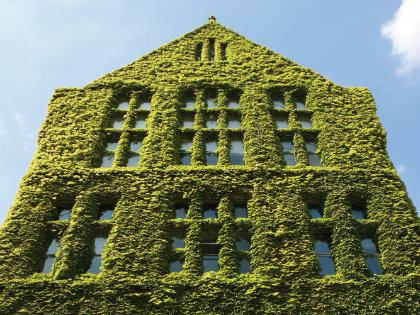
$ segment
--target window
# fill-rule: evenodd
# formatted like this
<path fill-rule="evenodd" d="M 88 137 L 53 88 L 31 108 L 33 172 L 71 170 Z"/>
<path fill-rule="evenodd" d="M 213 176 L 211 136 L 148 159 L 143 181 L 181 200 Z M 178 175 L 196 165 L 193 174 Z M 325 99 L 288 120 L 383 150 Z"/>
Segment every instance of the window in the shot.
<path fill-rule="evenodd" d="M 195 100 L 193 96 L 188 96 L 185 100 L 185 108 L 188 109 L 194 109 L 195 107 Z"/>
<path fill-rule="evenodd" d="M 312 128 L 311 116 L 309 115 L 304 115 L 300 114 L 297 116 L 302 128 L 308 129 L 306 128 Z"/>
<path fill-rule="evenodd" d="M 185 248 L 185 235 L 182 235 L 178 233 L 178 234 L 173 236 L 172 239 L 172 248 L 174 249 Z"/>
<path fill-rule="evenodd" d="M 129 108 L 129 104 L 126 100 L 125 102 L 123 102 L 119 104 L 118 104 L 117 108 L 120 110 L 127 110 Z"/>
<path fill-rule="evenodd" d="M 175 219 L 186 219 L 187 217 L 188 206 L 184 205 L 180 205 L 175 207 Z"/>
<path fill-rule="evenodd" d="M 150 110 L 151 102 L 152 101 L 148 98 L 144 99 L 141 99 L 138 105 L 138 107 L 139 109 L 143 109 Z"/>
<path fill-rule="evenodd" d="M 234 208 L 234 214 L 235 218 L 247 218 L 248 216 L 247 209 L 246 205 L 235 205 Z"/>
<path fill-rule="evenodd" d="M 96 237 L 94 240 L 94 254 L 91 263 L 90 267 L 87 272 L 87 273 L 98 274 L 100 273 L 100 268 L 102 264 L 102 255 L 105 243 L 107 242 L 107 237 Z"/>
<path fill-rule="evenodd" d="M 194 113 L 188 112 L 184 112 L 183 115 L 182 127 L 185 128 L 193 128 L 194 126 Z"/>
<path fill-rule="evenodd" d="M 321 218 L 322 218 L 322 207 L 320 205 L 316 204 L 314 205 L 309 205 L 308 208 L 310 215 L 312 219 Z"/>
<path fill-rule="evenodd" d="M 214 271 L 218 272 L 218 262 L 219 258 L 220 244 L 217 243 L 217 239 L 218 233 L 213 231 L 203 231 L 201 237 L 201 241 L 200 245 L 203 257 L 203 271 L 205 272 Z"/>
<path fill-rule="evenodd" d="M 243 233 L 239 233 L 236 237 L 236 243 L 237 255 L 239 259 L 239 272 L 240 274 L 249 273 L 250 271 L 249 255 L 250 247 L 249 236 Z"/>
<path fill-rule="evenodd" d="M 226 43 L 222 43 L 221 42 L 220 47 L 221 60 L 225 60 L 227 59 L 226 55 L 227 45 Z"/>
<path fill-rule="evenodd" d="M 275 119 L 276 127 L 279 129 L 283 129 L 288 128 L 288 119 L 287 115 L 282 114 L 280 115 L 276 115 Z"/>
<path fill-rule="evenodd" d="M 207 116 L 206 124 L 206 128 L 217 128 L 217 113 L 208 113 Z"/>
<path fill-rule="evenodd" d="M 239 108 L 239 98 L 235 97 L 230 97 L 227 104 L 227 108 Z"/>
<path fill-rule="evenodd" d="M 205 205 L 203 211 L 203 219 L 217 219 L 217 205 Z"/>
<path fill-rule="evenodd" d="M 137 129 L 142 129 L 146 128 L 146 124 L 147 114 L 143 113 L 139 113 L 136 118 L 134 128 Z"/>
<path fill-rule="evenodd" d="M 356 219 L 365 219 L 365 214 L 364 216 L 365 210 L 363 207 L 356 205 L 352 205 L 351 208 L 351 213 L 355 220 Z"/>
<path fill-rule="evenodd" d="M 368 238 L 361 240 L 361 244 L 364 251 L 366 255 L 367 262 L 369 269 L 373 274 L 377 274 L 378 275 L 382 274 L 379 265 L 379 259 L 380 255 L 377 253 L 373 239 Z"/>
<path fill-rule="evenodd" d="M 170 263 L 170 270 L 171 274 L 173 272 L 178 272 L 182 271 L 183 267 L 183 260 L 177 260 Z"/>
<path fill-rule="evenodd" d="M 135 138 L 134 140 L 130 142 L 130 147 L 129 158 L 128 158 L 126 166 L 129 167 L 136 167 L 139 165 L 140 161 L 140 150 L 142 146 L 142 139 L 140 138 Z"/>
<path fill-rule="evenodd" d="M 228 119 L 227 128 L 232 129 L 237 129 L 241 128 L 241 123 L 239 118 L 235 115 L 232 115 L 232 114 L 228 116 Z"/>
<path fill-rule="evenodd" d="M 189 165 L 191 164 L 191 160 L 192 148 L 193 143 L 192 139 L 184 139 L 182 143 L 181 144 L 181 151 L 180 153 L 181 165 Z"/>
<path fill-rule="evenodd" d="M 55 259 L 56 254 L 58 250 L 58 243 L 56 239 L 53 239 L 50 244 L 47 251 L 45 260 L 44 265 L 42 271 L 42 273 L 50 273 L 53 269 L 53 267 Z"/>
<path fill-rule="evenodd" d="M 116 150 L 118 145 L 118 142 L 111 141 L 113 142 L 108 142 L 105 151 L 105 153 L 102 160 L 101 167 L 105 168 L 109 168 L 112 167 L 114 161 L 115 153 Z"/>
<path fill-rule="evenodd" d="M 209 59 L 210 61 L 214 61 L 215 59 L 215 39 L 213 38 L 212 37 L 209 41 Z"/>
<path fill-rule="evenodd" d="M 242 138 L 232 138 L 231 142 L 230 159 L 230 163 L 233 165 L 244 165 L 244 154 L 243 143 Z"/>
<path fill-rule="evenodd" d="M 285 107 L 283 99 L 278 96 L 275 96 L 272 98 L 274 109 L 285 109 Z"/>
<path fill-rule="evenodd" d="M 310 166 L 321 166 L 321 160 L 317 152 L 317 145 L 316 140 L 312 139 L 313 140 L 307 140 L 305 145 L 307 153 L 308 161 Z"/>
<path fill-rule="evenodd" d="M 113 121 L 112 128 L 115 129 L 122 129 L 123 127 L 123 119 L 124 121 L 123 117 L 117 116 L 119 117 L 115 117 Z"/>
<path fill-rule="evenodd" d="M 217 153 L 217 142 L 215 141 L 210 141 L 206 143 L 206 165 L 217 165 L 218 160 Z"/>
<path fill-rule="evenodd" d="M 281 140 L 281 144 L 283 153 L 283 157 L 286 164 L 286 166 L 292 166 L 296 165 L 295 152 L 294 146 L 292 140 L 286 139 L 288 140 L 282 141 Z"/>
<path fill-rule="evenodd" d="M 306 108 L 306 106 L 305 101 L 301 100 L 297 100 L 295 104 L 296 105 L 296 109 L 298 109 L 305 110 Z"/>
<path fill-rule="evenodd" d="M 321 269 L 320 272 L 321 275 L 331 275 L 335 273 L 334 268 L 328 244 L 327 242 L 319 241 L 318 240 L 315 244 L 315 253 L 317 254 Z"/>
<path fill-rule="evenodd" d="M 202 43 L 198 43 L 196 46 L 195 59 L 197 61 L 201 61 L 202 51 L 203 45 Z"/>
<path fill-rule="evenodd" d="M 114 206 L 106 205 L 102 205 L 99 212 L 99 219 L 100 221 L 107 220 L 111 220 L 114 212 L 115 207 Z"/>
<path fill-rule="evenodd" d="M 71 205 L 66 205 L 64 206 L 60 206 L 59 209 L 59 213 L 58 220 L 69 220 L 70 218 L 72 207 Z"/>
<path fill-rule="evenodd" d="M 206 101 L 207 108 L 217 108 L 217 104 L 215 96 L 210 94 L 211 95 L 207 96 Z"/>

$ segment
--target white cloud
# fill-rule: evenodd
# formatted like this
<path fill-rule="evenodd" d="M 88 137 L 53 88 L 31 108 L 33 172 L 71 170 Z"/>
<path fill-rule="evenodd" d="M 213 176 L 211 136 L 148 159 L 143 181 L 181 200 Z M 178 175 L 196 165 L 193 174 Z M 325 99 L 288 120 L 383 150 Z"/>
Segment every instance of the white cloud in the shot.
<path fill-rule="evenodd" d="M 407 168 L 406 167 L 406 166 L 402 164 L 398 164 L 396 168 L 398 174 L 400 174 L 400 175 L 405 172 Z"/>
<path fill-rule="evenodd" d="M 397 74 L 407 75 L 413 70 L 420 67 L 420 0 L 403 0 L 401 5 L 394 15 L 393 19 L 387 22 L 383 25 L 381 30 L 382 36 L 392 41 L 392 55 L 400 56 L 401 60 L 400 65 L 397 69 Z"/>

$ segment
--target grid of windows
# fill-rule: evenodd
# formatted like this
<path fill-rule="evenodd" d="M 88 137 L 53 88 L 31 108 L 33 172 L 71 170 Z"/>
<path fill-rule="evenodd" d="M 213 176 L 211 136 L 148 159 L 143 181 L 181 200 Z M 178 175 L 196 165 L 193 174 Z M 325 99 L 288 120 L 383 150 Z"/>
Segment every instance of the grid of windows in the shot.
<path fill-rule="evenodd" d="M 200 252 L 203 272 L 215 271 L 219 271 L 220 267 L 219 259 L 220 251 L 223 247 L 230 245 L 219 242 L 219 237 L 222 230 L 220 222 L 216 221 L 220 215 L 226 216 L 230 216 L 234 219 L 246 219 L 248 215 L 247 211 L 246 202 L 236 200 L 230 201 L 226 199 L 202 201 L 200 209 L 196 208 L 197 203 L 193 202 L 195 206 L 191 209 L 187 202 L 181 202 L 175 203 L 173 214 L 173 219 L 186 219 L 190 210 L 195 220 L 204 220 L 202 226 L 198 239 L 192 236 L 196 246 L 191 247 Z M 179 225 L 180 221 L 173 221 L 178 222 L 170 232 L 171 237 L 170 241 L 172 252 L 172 256 L 169 269 L 170 272 L 178 272 L 182 271 L 186 257 L 186 250 L 185 246 L 188 227 L 180 230 Z M 234 260 L 236 259 L 239 267 L 238 273 L 249 273 L 250 249 L 249 234 L 242 232 L 233 232 L 235 235 L 235 242 L 236 254 L 232 255 L 232 251 L 228 251 Z M 188 226 L 193 223 L 189 221 L 184 221 L 182 226 Z M 242 226 L 242 221 L 238 221 L 238 226 Z M 228 208 L 230 212 L 226 212 Z M 219 214 L 220 211 L 224 212 Z"/>
<path fill-rule="evenodd" d="M 209 165 L 244 165 L 243 132 L 241 128 L 241 118 L 239 108 L 239 95 L 234 93 L 229 94 L 222 90 L 217 92 L 214 90 L 198 90 L 195 95 L 189 91 L 184 98 L 184 107 L 181 112 L 181 141 L 179 154 L 180 158 L 179 163 L 182 165 L 200 164 Z M 201 154 L 204 150 L 204 159 L 202 162 L 200 157 L 195 161 L 192 160 L 193 153 L 196 149 Z M 228 159 L 219 159 L 220 151 L 229 151 Z M 229 139 L 229 143 L 223 142 L 220 138 Z M 198 136 L 195 131 L 202 130 Z M 192 145 L 197 142 L 197 147 Z M 194 140 L 196 136 L 200 139 Z"/>
<path fill-rule="evenodd" d="M 318 130 L 313 129 L 312 120 L 312 112 L 307 109 L 303 96 L 298 96 L 287 92 L 283 93 L 273 92 L 271 96 L 273 107 L 272 111 L 274 124 L 280 139 L 282 153 L 284 162 L 286 166 L 293 166 L 299 163 L 311 166 L 321 166 L 321 161 L 318 148 L 317 139 Z"/>
<path fill-rule="evenodd" d="M 142 145 L 142 141 L 145 137 L 147 133 L 147 118 L 149 114 L 151 102 L 149 94 L 143 94 L 135 93 L 129 101 L 125 101 L 118 103 L 115 109 L 113 109 L 113 118 L 110 126 L 107 130 L 107 141 L 102 161 L 100 167 L 107 168 L 119 166 L 134 167 L 138 166 L 140 162 L 140 150 Z"/>

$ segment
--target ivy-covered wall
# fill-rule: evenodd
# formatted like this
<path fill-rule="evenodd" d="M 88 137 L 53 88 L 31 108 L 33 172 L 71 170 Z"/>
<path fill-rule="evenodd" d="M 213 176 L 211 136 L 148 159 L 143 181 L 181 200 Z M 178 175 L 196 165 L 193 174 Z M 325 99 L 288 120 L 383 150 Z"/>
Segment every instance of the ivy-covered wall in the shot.
<path fill-rule="evenodd" d="M 342 88 L 316 73 L 248 40 L 211 20 L 201 27 L 82 88 L 58 88 L 50 101 L 47 116 L 39 132 L 37 153 L 21 183 L 14 202 L 0 231 L 0 314 L 420 314 L 420 226 L 416 212 L 386 152 L 385 132 L 378 119 L 373 98 L 366 88 Z M 218 272 L 203 272 L 201 238 L 208 230 L 216 233 L 220 248 Z M 320 265 L 313 246 L 318 239 L 328 242 L 335 271 L 333 275 L 320 275 Z M 374 275 L 369 269 L 360 240 L 370 238 L 376 241 L 382 275 Z M 98 275 L 87 273 L 94 251 L 94 238 L 108 236 L 102 256 L 102 272 Z M 54 237 L 60 242 L 52 273 L 41 273 L 49 245 Z M 244 165 L 231 165 L 232 139 L 243 139 Z M 206 165 L 206 142 L 217 141 L 217 165 Z M 315 140 L 322 165 L 312 165 L 307 144 Z M 102 205 L 115 205 L 112 220 L 97 220 Z M 185 248 L 172 250 L 172 236 L 177 233 L 185 234 Z M 205 204 L 217 204 L 217 219 L 203 219 Z M 239 235 L 246 235 L 251 246 L 248 252 L 238 250 L 235 245 Z M 292 143 L 296 165 L 287 166 L 285 139 Z M 70 220 L 57 220 L 61 205 L 72 205 Z M 350 211 L 353 204 L 365 208 L 365 219 L 355 219 Z M 322 204 L 322 218 L 310 218 L 309 205 Z M 233 207 L 246 204 L 248 217 L 236 219 Z M 188 205 L 187 218 L 175 218 L 174 209 L 180 205 Z M 178 259 L 183 262 L 182 272 L 170 272 L 170 264 Z M 240 117 L 241 128 L 228 128 L 229 117 Z M 240 274 L 241 259 L 250 260 L 250 272 Z M 207 128 L 208 115 L 217 115 L 217 128 Z M 276 116 L 287 117 L 287 128 L 277 128 Z M 113 158 L 111 167 L 100 167 L 107 153 Z M 183 119 L 194 116 L 194 126 L 183 128 Z M 145 128 L 135 128 L 138 117 L 147 117 Z M 280 94 L 285 108 L 276 109 L 275 96 Z M 138 166 L 124 166 L 137 154 L 140 161 Z M 302 116 L 311 117 L 311 128 L 303 128 Z M 186 138 L 193 144 L 187 153 L 181 150 Z M 190 156 L 190 165 L 179 165 L 184 153 Z M 208 109 L 209 94 L 216 99 L 217 107 Z M 194 98 L 194 109 L 184 109 L 190 95 Z M 141 140 L 141 149 L 135 153 L 130 145 Z M 239 99 L 239 108 L 230 108 L 230 99 Z M 117 119 L 123 121 L 120 129 L 112 125 Z M 296 106 L 298 101 L 305 101 L 304 110 Z M 140 105 L 150 100 L 150 108 Z M 118 108 L 126 101 L 129 108 Z"/>

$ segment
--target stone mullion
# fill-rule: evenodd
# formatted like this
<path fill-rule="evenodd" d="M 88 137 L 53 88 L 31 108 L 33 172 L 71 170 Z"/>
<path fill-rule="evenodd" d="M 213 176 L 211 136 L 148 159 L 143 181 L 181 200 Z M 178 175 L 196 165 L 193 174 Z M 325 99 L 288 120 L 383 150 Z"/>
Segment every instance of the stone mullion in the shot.
<path fill-rule="evenodd" d="M 204 134 L 202 130 L 205 126 L 205 121 L 204 117 L 205 113 L 205 99 L 204 101 L 205 96 L 203 90 L 198 90 L 196 96 L 195 107 L 194 130 L 196 130 L 193 140 L 193 149 L 191 159 L 191 166 L 198 166 L 205 165 L 205 138 Z"/>
<path fill-rule="evenodd" d="M 233 206 L 229 196 L 226 195 L 221 198 L 219 203 L 218 212 L 218 220 L 222 222 L 222 226 L 219 232 L 218 243 L 222 246 L 219 253 L 219 264 L 220 268 L 219 271 L 224 274 L 233 274 L 237 273 L 237 265 L 235 241 L 234 229 L 233 216 L 232 214 Z"/>
<path fill-rule="evenodd" d="M 294 135 L 293 140 L 295 151 L 295 157 L 297 164 L 303 165 L 307 165 L 309 164 L 306 150 L 305 146 L 305 142 L 301 132 L 295 132 Z"/>
<path fill-rule="evenodd" d="M 201 195 L 197 193 L 193 193 L 191 197 L 187 218 L 192 221 L 188 229 L 186 234 L 185 245 L 185 260 L 183 268 L 186 272 L 192 274 L 197 275 L 201 274 L 203 270 L 202 261 L 202 256 L 200 244 L 202 211 L 203 207 L 203 201 Z"/>
<path fill-rule="evenodd" d="M 241 98 L 241 107 L 243 111 L 242 118 L 243 128 L 245 129 L 244 138 L 245 164 L 251 166 L 277 166 L 281 164 L 281 157 L 276 139 L 275 129 L 271 115 L 271 106 L 268 97 L 263 90 L 255 90 L 251 88 L 246 88 Z"/>
<path fill-rule="evenodd" d="M 98 214 L 98 203 L 96 197 L 90 193 L 86 193 L 78 197 L 78 198 L 72 210 L 72 214 L 70 218 L 70 223 L 62 238 L 60 240 L 59 250 L 54 265 L 54 277 L 58 279 L 64 279 L 73 277 L 86 272 L 90 265 L 94 249 L 94 234 L 92 228 L 92 224 Z"/>
<path fill-rule="evenodd" d="M 367 263 L 362 249 L 359 235 L 355 225 L 355 222 L 351 214 L 347 194 L 345 190 L 337 188 L 334 192 L 330 192 L 327 196 L 325 203 L 324 213 L 324 217 L 329 217 L 333 219 L 334 223 L 331 236 L 330 250 L 336 273 L 350 277 L 358 277 L 369 274 Z"/>
<path fill-rule="evenodd" d="M 368 218 L 376 221 L 379 223 L 376 231 L 377 241 L 381 258 L 381 263 L 384 273 L 401 274 L 406 274 L 420 271 L 420 232 L 419 222 L 412 219 L 411 206 L 407 201 L 405 194 L 401 194 L 399 187 L 394 187 L 395 183 L 390 183 L 383 188 L 378 188 L 370 199 L 367 208 L 367 214 Z M 401 239 L 402 239 L 411 246 L 401 246 Z M 379 186 L 376 183 L 372 185 Z"/>

